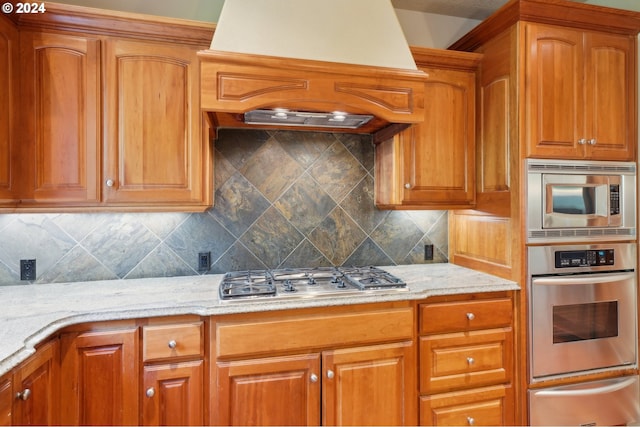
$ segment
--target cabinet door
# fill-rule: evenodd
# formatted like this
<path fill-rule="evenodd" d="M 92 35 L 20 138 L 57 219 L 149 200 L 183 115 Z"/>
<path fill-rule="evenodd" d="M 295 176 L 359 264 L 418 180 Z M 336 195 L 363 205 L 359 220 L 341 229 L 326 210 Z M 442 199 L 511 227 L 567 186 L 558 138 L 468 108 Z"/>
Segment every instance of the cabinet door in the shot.
<path fill-rule="evenodd" d="M 416 425 L 416 373 L 414 369 L 414 348 L 411 342 L 400 343 L 323 352 L 322 364 L 323 368 L 323 425 Z"/>
<path fill-rule="evenodd" d="M 21 82 L 22 94 L 20 103 L 22 146 L 20 163 L 23 168 L 18 179 L 24 181 L 24 203 L 32 202 L 43 203 L 49 202 L 77 204 L 97 203 L 99 199 L 100 161 L 100 70 L 99 66 L 100 54 L 99 41 L 83 37 L 39 32 L 23 31 L 21 35 Z"/>
<path fill-rule="evenodd" d="M 144 367 L 143 379 L 142 414 L 141 425 L 203 425 L 203 360 L 188 362 L 183 362 L 175 364 L 151 365 Z"/>
<path fill-rule="evenodd" d="M 18 32 L 15 26 L 7 18 L 0 16 L 0 205 L 14 204 L 19 197 L 16 188 L 15 175 L 18 175 L 18 169 L 13 158 L 18 147 L 17 134 L 17 116 L 18 110 L 17 103 L 18 97 L 19 59 Z"/>
<path fill-rule="evenodd" d="M 57 424 L 57 416 L 56 412 L 59 406 L 56 384 L 58 384 L 58 340 L 56 339 L 37 349 L 35 354 L 15 371 L 13 380 L 14 384 L 13 393 L 15 398 L 13 408 L 13 425 L 52 425 Z"/>
<path fill-rule="evenodd" d="M 425 104 L 425 122 L 413 126 L 377 146 L 376 153 L 376 203 L 379 207 L 391 206 L 444 209 L 471 207 L 475 204 L 475 76 L 473 72 L 421 67 L 429 76 L 425 84 L 425 98 L 431 100 Z"/>
<path fill-rule="evenodd" d="M 203 207 L 210 203 L 208 177 L 209 147 L 201 138 L 199 103 L 199 74 L 197 48 L 121 40 L 108 40 L 106 44 L 106 60 L 105 82 L 107 102 L 105 115 L 106 137 L 105 185 L 104 190 L 105 201 L 110 204 L 138 205 L 143 206 L 166 205 Z"/>
<path fill-rule="evenodd" d="M 635 134 L 636 110 L 636 99 L 630 95 L 636 93 L 637 69 L 636 65 L 635 42 L 628 36 L 589 32 L 585 32 L 585 58 L 586 80 L 584 87 L 586 92 L 585 105 L 588 158 L 604 160 L 634 160 L 636 140 Z"/>
<path fill-rule="evenodd" d="M 307 355 L 275 357 L 271 358 L 217 363 L 218 389 L 218 411 L 212 414 L 214 425 L 270 425 L 274 426 L 295 425 L 320 425 L 320 358 L 317 353 Z"/>
<path fill-rule="evenodd" d="M 425 122 L 415 126 L 410 140 L 403 141 L 404 174 L 405 185 L 403 204 L 422 203 L 446 206 L 471 206 L 475 200 L 475 73 L 420 67 L 429 76 L 425 84 L 425 99 L 433 100 L 425 105 Z"/>
<path fill-rule="evenodd" d="M 61 409 L 62 415 L 61 420 L 64 425 L 137 425 L 139 421 L 138 398 L 139 358 L 137 329 L 123 329 L 119 330 L 64 334 L 61 338 L 61 378 L 62 398 L 65 403 Z"/>
<path fill-rule="evenodd" d="M 14 396 L 13 394 L 11 377 L 8 373 L 8 375 L 0 379 L 0 426 L 8 426 L 12 425 L 12 407 Z"/>
<path fill-rule="evenodd" d="M 534 24 L 526 24 L 526 74 L 525 78 L 526 126 L 526 157 L 569 158 L 581 158 L 585 155 L 586 139 L 587 138 L 584 120 L 584 80 L 583 35 L 581 31 L 558 27 Z"/>

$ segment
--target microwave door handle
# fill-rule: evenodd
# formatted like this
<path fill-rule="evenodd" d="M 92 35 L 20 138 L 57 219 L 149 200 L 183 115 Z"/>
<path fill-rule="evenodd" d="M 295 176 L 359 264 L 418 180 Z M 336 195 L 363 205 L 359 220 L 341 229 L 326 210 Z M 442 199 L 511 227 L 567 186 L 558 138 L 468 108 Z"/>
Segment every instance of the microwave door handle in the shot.
<path fill-rule="evenodd" d="M 538 285 L 558 286 L 559 285 L 581 285 L 588 284 L 603 283 L 633 279 L 635 279 L 635 273 L 631 272 L 626 273 L 621 273 L 592 276 L 576 276 L 570 277 L 566 276 L 558 277 L 533 278 L 533 284 Z"/>
<path fill-rule="evenodd" d="M 584 396 L 611 393 L 626 388 L 638 380 L 635 376 L 606 386 L 583 389 L 571 390 L 544 390 L 536 392 L 536 396 L 553 396 L 557 397 L 562 396 Z"/>

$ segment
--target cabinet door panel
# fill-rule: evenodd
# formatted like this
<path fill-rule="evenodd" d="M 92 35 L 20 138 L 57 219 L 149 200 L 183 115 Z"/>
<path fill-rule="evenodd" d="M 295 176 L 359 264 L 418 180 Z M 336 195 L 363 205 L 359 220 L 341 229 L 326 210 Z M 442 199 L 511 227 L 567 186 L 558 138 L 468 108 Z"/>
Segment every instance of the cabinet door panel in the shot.
<path fill-rule="evenodd" d="M 200 137 L 200 124 L 198 84 L 198 58 L 193 47 L 166 46 L 140 42 L 120 40 L 113 40 L 106 43 L 106 70 L 107 104 L 106 117 L 107 135 L 106 139 L 107 151 L 105 180 L 112 180 L 114 184 L 105 188 L 106 203 L 121 203 L 148 205 L 167 203 L 185 203 L 202 204 L 207 186 L 203 179 L 209 154 Z"/>
<path fill-rule="evenodd" d="M 13 425 L 52 425 L 57 424 L 56 411 L 58 407 L 56 385 L 58 381 L 57 374 L 58 340 L 54 340 L 39 348 L 34 355 L 23 365 L 18 368 L 14 375 L 14 397 L 19 393 L 24 393 L 29 389 L 29 396 L 24 400 L 15 398 L 13 408 Z"/>
<path fill-rule="evenodd" d="M 213 415 L 215 425 L 320 425 L 320 381 L 311 379 L 312 374 L 320 378 L 320 358 L 318 354 L 296 356 L 289 356 L 217 363 L 218 387 L 218 410 Z"/>
<path fill-rule="evenodd" d="M 4 378 L 0 378 L 0 426 L 8 426 L 12 425 L 12 406 L 14 397 L 12 389 L 12 383 L 11 379 L 9 375 Z"/>
<path fill-rule="evenodd" d="M 635 97 L 629 95 L 636 92 L 633 84 L 636 80 L 634 64 L 636 60 L 632 41 L 629 37 L 596 33 L 586 33 L 585 38 L 586 100 L 587 138 L 594 139 L 596 143 L 588 146 L 592 158 L 615 160 L 632 160 L 635 146 L 634 126 L 629 125 L 635 121 Z"/>
<path fill-rule="evenodd" d="M 203 361 L 194 361 L 174 364 L 145 366 L 143 375 L 144 391 L 142 409 L 142 425 L 203 425 Z"/>
<path fill-rule="evenodd" d="M 415 425 L 415 396 L 412 392 L 415 388 L 415 372 L 411 368 L 413 361 L 413 345 L 409 342 L 361 348 L 347 349 L 323 352 L 323 425 Z"/>
<path fill-rule="evenodd" d="M 49 201 L 64 202 L 99 202 L 98 186 L 100 166 L 99 146 L 100 113 L 99 78 L 99 41 L 79 37 L 45 33 L 25 32 L 21 35 L 22 51 L 22 89 L 23 139 L 22 163 L 27 168 L 21 176 L 25 181 L 25 198 L 43 202 Z"/>
<path fill-rule="evenodd" d="M 18 31 L 9 20 L 0 18 L 0 204 L 13 204 L 18 198 L 15 186 L 15 176 L 12 182 L 12 176 L 17 174 L 17 169 L 12 159 L 18 146 L 17 137 L 17 131 L 18 127 L 16 123 L 18 110 L 17 103 L 18 98 L 19 56 L 18 42 L 19 38 Z"/>
<path fill-rule="evenodd" d="M 62 409 L 62 423 L 70 425 L 137 425 L 139 421 L 138 400 L 138 329 L 124 329 L 126 330 L 100 331 L 63 335 L 61 344 L 62 360 L 62 396 L 66 403 Z"/>
<path fill-rule="evenodd" d="M 526 57 L 528 69 L 525 87 L 526 113 L 527 145 L 526 156 L 531 157 L 582 158 L 585 145 L 578 144 L 579 139 L 585 138 L 584 109 L 584 65 L 582 39 L 582 32 L 574 30 L 542 25 L 526 25 L 527 46 Z"/>

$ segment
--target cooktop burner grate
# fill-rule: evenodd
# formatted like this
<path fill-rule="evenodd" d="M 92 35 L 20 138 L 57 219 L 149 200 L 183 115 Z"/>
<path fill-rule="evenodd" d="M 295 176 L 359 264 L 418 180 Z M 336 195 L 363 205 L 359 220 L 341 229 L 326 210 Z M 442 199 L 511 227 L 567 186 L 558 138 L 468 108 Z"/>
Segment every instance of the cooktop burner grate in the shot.
<path fill-rule="evenodd" d="M 269 270 L 258 270 L 231 272 L 224 275 L 219 288 L 220 299 L 225 301 L 259 297 L 298 298 L 308 298 L 322 296 L 344 295 L 350 293 L 356 294 L 365 291 L 373 291 L 387 289 L 406 290 L 406 284 L 400 279 L 381 269 L 374 267 L 318 267 L 314 268 L 288 268 Z"/>

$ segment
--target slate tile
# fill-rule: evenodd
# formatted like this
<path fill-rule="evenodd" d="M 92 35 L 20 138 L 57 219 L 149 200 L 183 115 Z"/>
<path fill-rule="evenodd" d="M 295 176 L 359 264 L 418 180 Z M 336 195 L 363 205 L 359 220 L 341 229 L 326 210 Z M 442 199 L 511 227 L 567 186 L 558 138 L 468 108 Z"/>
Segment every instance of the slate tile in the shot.
<path fill-rule="evenodd" d="M 183 260 L 188 265 L 197 268 L 198 254 L 201 252 L 211 252 L 212 264 L 216 262 L 219 257 L 234 243 L 236 239 L 210 215 L 206 213 L 200 214 L 193 214 L 183 223 L 165 240 L 165 244 Z"/>
<path fill-rule="evenodd" d="M 351 191 L 345 198 L 340 205 L 366 233 L 370 233 L 389 215 L 389 211 L 381 210 L 375 207 L 374 202 L 375 198 L 374 193 L 374 180 L 372 176 L 367 174 Z"/>
<path fill-rule="evenodd" d="M 400 211 L 393 211 L 387 216 L 386 220 L 377 227 L 370 235 L 373 240 L 396 263 L 401 263 L 418 242 L 422 238 L 423 234 L 410 218 L 407 213 Z"/>
<path fill-rule="evenodd" d="M 189 265 L 171 250 L 168 246 L 161 244 L 153 250 L 135 267 L 126 275 L 126 279 L 157 277 L 170 277 L 196 275 L 197 259 L 195 259 L 192 266 Z"/>
<path fill-rule="evenodd" d="M 332 266 L 331 262 L 316 248 L 313 245 L 309 240 L 305 239 L 287 258 L 279 267 L 282 268 L 318 267 L 327 267 Z"/>
<path fill-rule="evenodd" d="M 114 217 L 112 221 L 106 223 L 101 227 L 92 231 L 81 243 L 90 253 L 120 278 L 124 277 L 152 250 L 161 242 L 139 219 L 135 214 L 125 214 Z"/>
<path fill-rule="evenodd" d="M 335 135 L 330 133 L 316 132 L 282 131 L 278 131 L 272 134 L 276 140 L 279 141 L 285 151 L 305 169 L 309 168 L 322 154 L 326 150 L 337 141 Z"/>
<path fill-rule="evenodd" d="M 20 279 L 19 274 L 11 270 L 8 266 L 1 262 L 0 263 L 0 286 L 10 286 L 26 284 L 29 282 L 21 282 Z"/>
<path fill-rule="evenodd" d="M 79 244 L 66 254 L 56 265 L 44 272 L 42 276 L 38 278 L 37 283 L 57 283 L 72 282 L 77 280 L 78 272 L 82 271 L 82 281 L 107 280 L 112 280 L 120 278 L 114 272 L 110 270 L 82 247 Z"/>
<path fill-rule="evenodd" d="M 297 179 L 304 171 L 294 159 L 290 157 L 278 142 L 272 138 L 259 148 L 255 153 L 243 166 L 240 171 L 248 181 L 250 181 L 266 198 L 272 202 L 278 198 L 291 183 Z"/>
<path fill-rule="evenodd" d="M 216 193 L 216 203 L 213 209 L 208 212 L 235 236 L 240 237 L 270 205 L 269 201 L 245 178 L 239 173 L 235 173 Z"/>
<path fill-rule="evenodd" d="M 337 134 L 338 138 L 347 149 L 360 163 L 368 172 L 373 173 L 375 163 L 374 158 L 375 148 L 373 145 L 371 135 L 365 134 Z"/>
<path fill-rule="evenodd" d="M 148 213 L 140 214 L 140 221 L 156 235 L 161 239 L 164 239 L 168 236 L 181 224 L 188 219 L 191 214 L 177 212 L 175 213 Z"/>
<path fill-rule="evenodd" d="M 341 143 L 337 142 L 327 149 L 313 165 L 309 169 L 309 173 L 332 198 L 339 203 L 346 196 L 356 183 L 360 181 L 367 172 L 353 156 L 348 151 Z"/>
<path fill-rule="evenodd" d="M 274 268 L 280 265 L 298 245 L 304 237 L 299 231 L 294 228 L 278 210 L 272 207 L 267 210 L 249 229 L 239 240 L 269 268 Z"/>
<path fill-rule="evenodd" d="M 336 204 L 330 196 L 324 191 L 320 185 L 307 174 L 303 174 L 273 205 L 299 230 L 306 235 L 322 221 L 328 213 L 335 208 Z"/>
<path fill-rule="evenodd" d="M 410 211 L 405 211 L 411 218 L 414 222 L 421 230 L 424 234 L 428 232 L 440 221 L 442 216 L 447 216 L 447 211 L 439 210 L 408 210 Z"/>
<path fill-rule="evenodd" d="M 241 168 L 250 158 L 257 149 L 269 139 L 270 135 L 266 132 L 261 130 L 222 129 L 218 131 L 218 138 L 215 143 L 215 148 L 237 169 Z"/>
<path fill-rule="evenodd" d="M 309 239 L 333 265 L 341 265 L 365 239 L 366 235 L 350 217 L 340 207 L 336 207 L 309 235 Z"/>
<path fill-rule="evenodd" d="M 445 251 L 444 253 L 441 248 L 434 244 L 434 260 L 424 260 L 424 245 L 428 244 L 432 244 L 434 243 L 425 236 L 414 248 L 402 262 L 404 264 L 420 264 L 443 263 L 448 263 L 448 258 Z"/>
<path fill-rule="evenodd" d="M 243 245 L 237 240 L 219 259 L 215 264 L 213 264 L 209 274 L 219 274 L 233 271 L 256 270 L 266 269 L 265 263 L 263 263 Z"/>
<path fill-rule="evenodd" d="M 368 237 L 353 253 L 343 264 L 346 266 L 363 266 L 376 265 L 378 266 L 391 265 L 395 264 L 391 258 L 374 242 Z"/>

